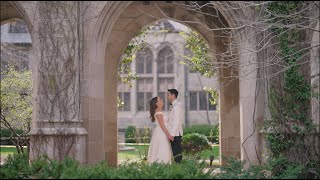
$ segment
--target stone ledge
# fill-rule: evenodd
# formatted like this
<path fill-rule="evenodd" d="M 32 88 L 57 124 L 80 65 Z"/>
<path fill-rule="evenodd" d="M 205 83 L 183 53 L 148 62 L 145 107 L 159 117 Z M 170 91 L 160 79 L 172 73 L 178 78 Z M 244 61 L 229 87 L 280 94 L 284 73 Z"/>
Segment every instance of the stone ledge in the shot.
<path fill-rule="evenodd" d="M 40 131 L 41 133 L 41 135 L 58 135 L 64 134 L 69 135 L 87 135 L 88 133 L 86 129 L 84 128 L 64 128 L 66 129 L 60 128 L 33 128 L 35 129 L 31 129 L 29 133 L 26 135 L 31 136 L 33 136 L 40 135 Z"/>
<path fill-rule="evenodd" d="M 43 122 L 48 123 L 46 122 L 61 123 L 75 123 L 84 122 L 84 120 L 80 119 L 74 119 L 66 121 L 60 119 L 56 119 L 50 120 L 44 119 L 42 120 L 38 119 L 35 121 L 33 122 Z"/>

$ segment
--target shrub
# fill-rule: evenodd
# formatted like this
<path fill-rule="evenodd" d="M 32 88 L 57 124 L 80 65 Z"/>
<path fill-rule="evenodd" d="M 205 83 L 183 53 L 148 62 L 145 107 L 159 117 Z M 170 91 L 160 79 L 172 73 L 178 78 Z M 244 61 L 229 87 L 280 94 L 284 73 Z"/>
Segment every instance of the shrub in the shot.
<path fill-rule="evenodd" d="M 139 131 L 140 135 L 139 133 L 140 141 L 138 142 L 145 143 L 150 143 L 151 139 L 151 129 L 149 128 L 145 128 L 143 129 L 139 129 Z"/>
<path fill-rule="evenodd" d="M 212 148 L 211 147 L 209 144 L 209 142 L 206 136 L 201 134 L 196 133 L 192 133 L 183 136 L 182 146 L 186 153 L 196 153 L 203 150 L 208 149 Z"/>
<path fill-rule="evenodd" d="M 184 128 L 183 133 L 184 131 L 184 135 L 191 134 L 191 133 L 195 133 L 202 134 L 206 136 L 210 142 L 217 143 L 218 143 L 219 137 L 219 126 L 217 125 L 192 125 L 194 126 Z"/>
<path fill-rule="evenodd" d="M 11 131 L 5 128 L 0 128 L 0 137 L 10 137 L 11 135 L 12 134 L 13 136 L 14 137 L 13 133 L 12 133 L 11 132 Z M 15 130 L 18 135 L 19 133 L 19 135 L 23 133 L 23 130 L 17 129 Z"/>
<path fill-rule="evenodd" d="M 213 143 L 219 144 L 219 127 L 218 125 L 214 125 L 213 128 L 210 129 L 210 133 L 208 137 L 207 135 L 209 141 Z"/>
<path fill-rule="evenodd" d="M 157 179 L 161 178 L 165 179 L 169 178 L 178 179 L 209 179 L 211 175 L 203 173 L 204 163 L 200 164 L 193 160 L 185 160 L 180 163 L 182 164 L 173 164 L 169 165 L 154 163 L 150 165 L 142 162 L 129 163 L 120 165 L 116 168 L 108 166 L 105 161 L 103 161 L 95 165 L 81 166 L 78 161 L 67 158 L 61 162 L 60 162 L 43 157 L 30 163 L 29 165 L 27 156 L 18 155 L 13 157 L 12 157 L 1 167 L 0 178 L 5 179 L 9 178 L 16 179 L 89 179 Z"/>
<path fill-rule="evenodd" d="M 211 130 L 213 126 L 207 125 L 192 125 L 192 126 L 184 128 L 183 133 L 184 131 L 185 136 L 187 134 L 195 133 L 202 134 L 206 136 L 209 136 L 210 134 L 210 130 Z"/>
<path fill-rule="evenodd" d="M 154 163 L 150 165 L 143 162 L 137 162 L 121 164 L 116 168 L 108 166 L 104 160 L 99 163 L 94 165 L 89 165 L 83 166 L 77 161 L 67 158 L 60 162 L 48 158 L 44 156 L 29 163 L 28 155 L 24 154 L 15 154 L 12 156 L 10 155 L 4 165 L 0 165 L 0 179 L 214 179 L 271 179 L 292 178 L 296 179 L 301 178 L 307 178 L 306 174 L 308 169 L 312 168 L 317 169 L 316 164 L 299 164 L 291 163 L 286 159 L 282 157 L 275 159 L 268 160 L 266 164 L 258 166 L 251 165 L 247 170 L 243 166 L 244 162 L 230 158 L 224 166 L 220 166 L 221 172 L 216 174 L 210 173 L 216 168 L 207 168 L 208 171 L 204 172 L 205 163 L 199 163 L 193 159 L 187 157 L 180 163 L 174 163 L 169 165 Z M 313 178 L 320 178 L 319 173 Z"/>
<path fill-rule="evenodd" d="M 151 134 L 151 130 L 148 128 L 141 128 L 137 130 L 137 128 L 133 126 L 128 126 L 125 131 L 125 142 L 128 143 L 149 143 L 150 141 Z"/>
<path fill-rule="evenodd" d="M 313 164 L 299 164 L 290 162 L 283 156 L 278 158 L 272 159 L 268 159 L 267 163 L 260 165 L 250 165 L 248 169 L 244 168 L 244 161 L 236 160 L 232 158 L 225 160 L 228 162 L 224 164 L 226 165 L 220 167 L 222 173 L 216 175 L 215 178 L 222 179 L 308 179 L 308 169 L 315 169 L 318 167 Z M 319 178 L 320 173 L 316 173 L 314 179 Z"/>
<path fill-rule="evenodd" d="M 128 126 L 125 131 L 125 142 L 128 143 L 136 143 L 136 128 L 133 126 Z"/>
<path fill-rule="evenodd" d="M 0 128 L 0 145 L 14 145 L 14 143 L 12 141 L 16 142 L 16 138 L 17 138 L 15 134 L 14 134 L 9 130 L 5 128 Z M 15 129 L 15 131 L 17 134 L 22 135 L 24 131 L 20 129 Z M 12 140 L 10 139 L 11 135 L 13 139 Z"/>

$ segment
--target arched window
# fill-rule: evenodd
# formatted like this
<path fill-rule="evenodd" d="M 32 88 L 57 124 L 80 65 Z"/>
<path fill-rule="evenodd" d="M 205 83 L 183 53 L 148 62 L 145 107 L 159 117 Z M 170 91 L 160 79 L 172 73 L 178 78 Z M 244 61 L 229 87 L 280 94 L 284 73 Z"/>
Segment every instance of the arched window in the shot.
<path fill-rule="evenodd" d="M 153 73 L 152 69 L 153 65 L 153 56 L 152 51 L 148 48 L 144 48 L 143 50 L 138 52 L 137 54 L 136 61 L 136 71 L 139 76 L 138 80 L 137 81 L 137 110 L 140 111 L 148 111 L 149 107 L 149 101 L 152 97 L 152 93 L 154 89 L 153 87 L 153 83 L 154 79 L 152 73 Z"/>
<path fill-rule="evenodd" d="M 136 72 L 139 74 L 151 74 L 152 72 L 152 62 L 153 56 L 151 50 L 148 48 L 144 48 L 144 50 L 140 51 L 137 53 L 136 62 Z"/>
<path fill-rule="evenodd" d="M 159 77 L 158 80 L 158 96 L 159 96 L 163 99 L 164 103 L 164 109 L 165 111 L 169 111 L 170 107 L 169 101 L 168 101 L 167 97 L 168 89 L 170 89 L 174 88 L 174 77 Z"/>
<path fill-rule="evenodd" d="M 149 109 L 149 101 L 150 101 L 152 97 L 152 93 L 154 88 L 153 87 L 153 78 L 139 78 L 137 81 L 137 110 L 140 111 L 148 111 Z"/>
<path fill-rule="evenodd" d="M 137 108 L 135 109 L 138 111 L 149 111 L 149 102 L 153 96 L 153 92 L 156 91 L 158 96 L 162 97 L 165 103 L 164 110 L 168 111 L 170 107 L 169 103 L 166 97 L 167 90 L 173 88 L 174 88 L 174 81 L 175 77 L 174 70 L 175 72 L 174 63 L 174 55 L 172 49 L 167 46 L 159 51 L 156 63 L 157 71 L 153 71 L 153 54 L 150 48 L 145 48 L 137 53 L 135 63 L 135 71 L 139 76 L 136 82 L 137 87 L 135 92 L 136 94 L 136 99 L 135 103 Z M 128 99 L 127 102 L 131 102 L 129 101 L 130 95 L 124 93 L 118 96 L 124 100 Z M 130 107 L 123 107 L 123 111 L 130 110 Z M 157 78 L 157 86 L 154 86 L 154 82 Z"/>
<path fill-rule="evenodd" d="M 202 91 L 189 91 L 189 103 L 190 111 L 202 111 L 207 110 L 212 111 L 216 110 L 216 105 L 212 105 L 210 102 L 210 95 L 208 92 Z"/>
<path fill-rule="evenodd" d="M 166 46 L 161 50 L 160 51 L 158 55 L 157 66 L 157 72 L 161 74 L 168 73 L 173 73 L 174 69 L 174 55 L 172 49 L 170 47 Z"/>
<path fill-rule="evenodd" d="M 163 99 L 164 103 L 165 103 L 164 110 L 168 111 L 170 107 L 169 102 L 166 97 L 168 90 L 174 88 L 174 55 L 172 50 L 169 46 L 165 46 L 164 48 L 160 50 L 158 54 L 157 65 L 157 73 L 159 74 L 158 79 L 158 96 L 159 96 Z"/>

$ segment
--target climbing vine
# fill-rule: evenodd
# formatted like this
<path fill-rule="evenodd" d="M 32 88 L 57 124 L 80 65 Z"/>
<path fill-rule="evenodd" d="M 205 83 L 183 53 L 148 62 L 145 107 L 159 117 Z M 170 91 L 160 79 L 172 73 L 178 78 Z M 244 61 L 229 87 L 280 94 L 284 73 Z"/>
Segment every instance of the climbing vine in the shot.
<path fill-rule="evenodd" d="M 319 158 L 319 154 L 317 154 L 315 148 L 316 128 L 311 118 L 310 105 L 311 98 L 320 95 L 312 93 L 312 88 L 306 77 L 303 73 L 303 66 L 298 63 L 302 60 L 303 47 L 297 45 L 299 41 L 305 37 L 305 31 L 292 28 L 290 28 L 292 24 L 297 24 L 304 20 L 297 16 L 286 16 L 292 14 L 301 8 L 301 2 L 297 1 L 295 2 L 273 2 L 269 4 L 268 11 L 270 11 L 271 17 L 269 22 L 272 26 L 271 31 L 278 37 L 280 58 L 287 69 L 281 77 L 278 84 L 274 83 L 271 87 L 271 91 L 269 97 L 269 107 L 271 118 L 265 121 L 265 128 L 267 129 L 266 138 L 272 156 L 276 158 L 281 156 L 285 156 L 292 162 L 305 163 L 309 163 Z M 278 26 L 275 24 L 282 24 L 285 26 Z"/>

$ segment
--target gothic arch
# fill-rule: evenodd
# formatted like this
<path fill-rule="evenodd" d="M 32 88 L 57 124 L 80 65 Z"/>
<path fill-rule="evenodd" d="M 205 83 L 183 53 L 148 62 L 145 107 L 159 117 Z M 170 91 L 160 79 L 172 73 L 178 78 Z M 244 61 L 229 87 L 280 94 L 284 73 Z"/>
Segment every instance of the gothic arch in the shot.
<path fill-rule="evenodd" d="M 99 104 L 103 105 L 103 115 L 99 115 L 102 119 L 99 126 L 103 129 L 100 135 L 103 140 L 98 142 L 93 140 L 90 142 L 92 131 L 90 127 L 87 127 L 88 131 L 89 140 L 88 144 L 96 144 L 96 148 L 103 149 L 102 154 L 89 157 L 94 148 L 87 145 L 89 158 L 89 163 L 97 162 L 99 160 L 104 159 L 113 165 L 117 164 L 117 112 L 116 101 L 117 85 L 116 81 L 117 67 L 122 53 L 132 38 L 143 28 L 160 19 L 167 18 L 172 18 L 177 22 L 182 23 L 187 26 L 196 31 L 205 38 L 211 48 L 215 48 L 224 51 L 227 47 L 222 46 L 221 40 L 215 36 L 215 32 L 210 31 L 201 25 L 202 21 L 194 15 L 186 11 L 171 3 L 159 2 L 155 3 L 169 16 L 164 16 L 163 13 L 153 6 L 153 2 L 148 5 L 143 5 L 143 2 L 116 2 L 112 3 L 108 3 L 104 9 L 101 17 L 96 24 L 92 43 L 96 44 L 92 47 L 100 47 L 91 50 L 96 57 L 93 63 L 92 70 L 96 68 L 101 69 L 100 75 L 96 79 L 104 83 L 104 91 L 99 90 L 95 90 L 90 85 L 89 92 L 99 92 L 88 96 L 98 96 L 105 100 L 98 100 L 91 106 L 95 108 Z M 241 153 L 240 144 L 239 86 L 239 82 L 235 81 L 233 85 L 220 91 L 222 95 L 220 99 L 221 111 L 220 119 L 222 123 L 221 130 L 221 146 L 220 150 L 222 155 L 227 156 L 235 156 L 239 158 Z M 185 23 L 189 21 L 199 22 L 197 23 Z M 221 71 L 221 73 L 229 73 L 225 70 L 227 72 Z M 101 49 L 99 52 L 95 49 Z M 91 126 L 89 121 L 88 126 Z"/>

